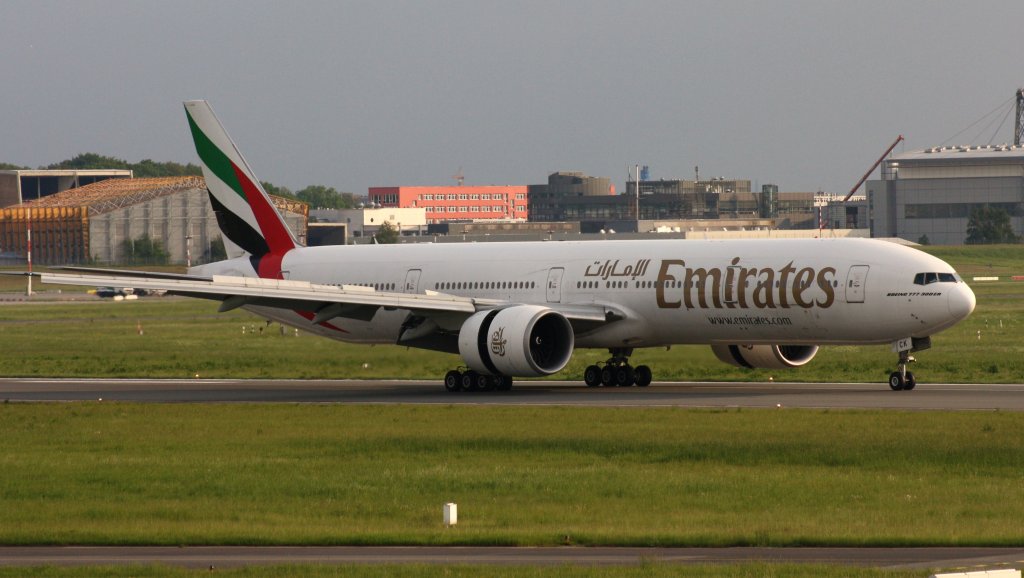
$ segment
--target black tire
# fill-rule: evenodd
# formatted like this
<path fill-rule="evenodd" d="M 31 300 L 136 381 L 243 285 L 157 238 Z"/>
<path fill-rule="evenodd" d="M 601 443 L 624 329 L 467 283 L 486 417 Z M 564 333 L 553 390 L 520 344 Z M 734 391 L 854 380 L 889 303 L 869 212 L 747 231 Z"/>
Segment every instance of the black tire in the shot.
<path fill-rule="evenodd" d="M 451 370 L 445 375 L 444 384 L 446 390 L 450 392 L 459 392 L 462 388 L 462 373 L 456 370 Z"/>
<path fill-rule="evenodd" d="M 892 390 L 896 391 L 900 391 L 904 389 L 906 384 L 904 379 L 902 375 L 898 372 L 891 372 L 889 379 L 889 385 Z"/>
<path fill-rule="evenodd" d="M 512 389 L 513 381 L 512 377 L 508 376 L 497 376 L 495 379 L 497 380 L 496 389 L 499 391 L 508 391 Z"/>
<path fill-rule="evenodd" d="M 653 376 L 650 368 L 644 364 L 635 368 L 636 384 L 639 387 L 648 387 L 652 381 Z"/>
<path fill-rule="evenodd" d="M 462 376 L 462 389 L 469 391 L 478 391 L 478 383 L 477 378 L 478 374 L 474 371 L 466 371 Z"/>
<path fill-rule="evenodd" d="M 615 374 L 616 385 L 620 387 L 630 387 L 634 385 L 635 381 L 635 373 L 632 367 L 627 364 L 617 367 Z"/>
<path fill-rule="evenodd" d="M 479 374 L 477 376 L 477 386 L 479 390 L 485 391 L 489 391 L 494 390 L 496 386 L 497 377 Z"/>
<path fill-rule="evenodd" d="M 595 387 L 601 385 L 601 369 L 596 365 L 590 365 L 584 370 L 583 380 L 588 387 Z"/>
<path fill-rule="evenodd" d="M 601 384 L 606 387 L 611 387 L 615 385 L 613 367 L 606 365 L 601 371 Z"/>
<path fill-rule="evenodd" d="M 912 390 L 917 386 L 915 375 L 911 372 L 907 372 L 906 375 L 904 387 L 904 390 Z"/>

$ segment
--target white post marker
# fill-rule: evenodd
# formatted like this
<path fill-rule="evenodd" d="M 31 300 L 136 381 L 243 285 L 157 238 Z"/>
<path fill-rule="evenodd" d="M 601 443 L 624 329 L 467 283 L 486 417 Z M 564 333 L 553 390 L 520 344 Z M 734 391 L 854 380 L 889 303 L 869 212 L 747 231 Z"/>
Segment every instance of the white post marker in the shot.
<path fill-rule="evenodd" d="M 447 527 L 453 526 L 457 524 L 457 504 L 453 503 L 445 503 L 443 511 L 443 515 L 444 525 Z"/>

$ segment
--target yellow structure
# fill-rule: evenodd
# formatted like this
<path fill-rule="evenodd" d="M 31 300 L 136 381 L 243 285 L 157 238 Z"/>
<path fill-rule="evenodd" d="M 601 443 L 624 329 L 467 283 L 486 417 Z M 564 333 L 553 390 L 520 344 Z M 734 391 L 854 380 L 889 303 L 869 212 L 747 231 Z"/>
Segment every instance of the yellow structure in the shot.
<path fill-rule="evenodd" d="M 123 247 L 125 241 L 145 236 L 160 242 L 170 255 L 170 262 L 195 264 L 209 258 L 210 243 L 220 236 L 215 214 L 209 201 L 204 178 L 195 176 L 136 179 L 112 179 L 50 195 L 34 201 L 0 210 L 0 253 L 26 255 L 27 230 L 31 224 L 33 262 L 41 264 L 116 264 L 124 261 Z M 276 197 L 271 197 L 298 239 L 304 240 L 308 217 L 308 206 L 298 201 Z"/>

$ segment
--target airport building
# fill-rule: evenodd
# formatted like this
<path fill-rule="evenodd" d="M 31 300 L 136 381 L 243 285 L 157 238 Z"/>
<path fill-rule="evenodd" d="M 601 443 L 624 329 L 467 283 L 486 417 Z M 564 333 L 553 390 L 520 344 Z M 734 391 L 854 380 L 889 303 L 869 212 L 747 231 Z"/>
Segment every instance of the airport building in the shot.
<path fill-rule="evenodd" d="M 882 163 L 881 180 L 868 181 L 866 187 L 872 237 L 899 237 L 916 243 L 925 236 L 931 244 L 959 245 L 965 243 L 968 219 L 973 208 L 987 206 L 1004 209 L 1010 216 L 1012 229 L 1019 235 L 1024 231 L 1024 146 L 1012 145 L 968 146 L 938 147 L 892 155 Z"/>
<path fill-rule="evenodd" d="M 119 264 L 127 261 L 135 241 L 145 236 L 160 242 L 171 263 L 196 264 L 211 260 L 211 244 L 221 236 L 202 176 L 136 179 L 110 179 L 46 196 L 40 199 L 0 210 L 0 253 L 25 256 L 28 231 L 31 226 L 33 262 L 40 264 Z M 308 206 L 298 201 L 272 196 L 273 202 L 284 215 L 286 223 L 300 241 L 305 241 Z"/>
<path fill-rule="evenodd" d="M 369 187 L 369 199 L 374 205 L 385 208 L 420 208 L 425 209 L 427 224 L 455 221 L 526 221 L 528 217 L 527 185 L 494 185 L 490 186 L 421 186 Z"/>
<path fill-rule="evenodd" d="M 133 172 L 129 170 L 103 169 L 77 170 L 21 169 L 19 170 L 0 170 L 0 207 L 7 207 L 38 199 L 67 190 L 109 179 L 119 179 L 132 178 Z"/>
<path fill-rule="evenodd" d="M 761 228 L 810 229 L 818 226 L 814 192 L 780 192 L 776 185 L 764 185 L 760 193 L 752 193 L 750 180 L 716 178 L 705 180 L 644 180 L 627 182 L 625 193 L 618 196 L 607 178 L 591 177 L 575 172 L 560 172 L 549 175 L 547 185 L 531 185 L 529 191 L 530 221 L 579 221 L 583 233 L 591 233 L 608 230 L 642 232 L 667 228 L 675 230 Z M 704 222 L 712 222 L 708 228 Z"/>
<path fill-rule="evenodd" d="M 424 208 L 388 208 L 334 209 L 314 209 L 310 211 L 310 245 L 335 244 L 347 244 L 349 237 L 371 237 L 376 234 L 382 224 L 387 222 L 398 231 L 400 235 L 421 235 L 426 233 L 427 227 L 426 212 Z M 322 242 L 314 242 L 312 236 L 314 227 L 323 229 L 340 226 L 345 228 L 344 242 L 338 242 L 337 234 Z"/>

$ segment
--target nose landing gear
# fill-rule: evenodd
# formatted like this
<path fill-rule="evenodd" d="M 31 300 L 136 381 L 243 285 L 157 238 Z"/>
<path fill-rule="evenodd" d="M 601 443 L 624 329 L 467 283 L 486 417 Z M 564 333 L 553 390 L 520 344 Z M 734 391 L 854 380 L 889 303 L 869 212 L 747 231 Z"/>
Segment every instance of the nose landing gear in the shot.
<path fill-rule="evenodd" d="M 907 371 L 907 366 L 911 363 L 916 362 L 915 358 L 909 355 L 910 351 L 904 351 L 899 354 L 898 370 L 891 373 L 889 377 L 889 385 L 891 389 L 895 391 L 906 390 L 913 390 L 917 384 L 915 376 L 912 372 Z"/>

